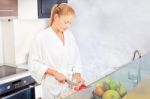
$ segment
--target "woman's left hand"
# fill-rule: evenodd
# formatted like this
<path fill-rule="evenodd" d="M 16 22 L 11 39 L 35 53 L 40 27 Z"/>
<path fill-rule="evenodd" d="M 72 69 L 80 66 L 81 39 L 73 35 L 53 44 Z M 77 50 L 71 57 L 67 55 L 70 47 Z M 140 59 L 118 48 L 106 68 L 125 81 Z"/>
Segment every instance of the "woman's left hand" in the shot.
<path fill-rule="evenodd" d="M 75 72 L 74 77 L 75 82 L 83 84 L 85 83 L 85 80 L 81 77 L 80 73 L 76 73 Z"/>
<path fill-rule="evenodd" d="M 75 85 L 73 89 L 76 91 L 79 91 L 83 89 L 86 89 L 87 87 L 85 84 L 85 80 L 81 77 L 80 73 L 75 73 L 74 78 L 75 82 L 79 84 L 76 86 Z"/>

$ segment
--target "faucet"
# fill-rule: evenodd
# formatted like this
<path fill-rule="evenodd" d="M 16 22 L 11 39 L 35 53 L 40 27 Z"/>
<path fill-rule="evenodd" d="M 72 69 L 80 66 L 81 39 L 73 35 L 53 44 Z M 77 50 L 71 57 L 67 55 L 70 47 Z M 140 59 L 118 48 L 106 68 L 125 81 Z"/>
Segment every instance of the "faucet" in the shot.
<path fill-rule="evenodd" d="M 137 53 L 140 59 L 141 57 L 141 52 L 140 54 L 139 50 L 135 50 L 134 53 L 132 60 L 133 62 L 135 60 L 136 56 Z"/>
<path fill-rule="evenodd" d="M 141 67 L 139 63 L 138 67 L 138 71 L 136 72 L 138 72 L 137 77 L 137 85 L 141 80 Z M 135 60 L 136 56 L 136 54 L 138 54 L 138 58 L 141 58 L 141 52 L 140 54 L 139 50 L 135 50 L 134 53 L 132 60 L 133 62 Z"/>

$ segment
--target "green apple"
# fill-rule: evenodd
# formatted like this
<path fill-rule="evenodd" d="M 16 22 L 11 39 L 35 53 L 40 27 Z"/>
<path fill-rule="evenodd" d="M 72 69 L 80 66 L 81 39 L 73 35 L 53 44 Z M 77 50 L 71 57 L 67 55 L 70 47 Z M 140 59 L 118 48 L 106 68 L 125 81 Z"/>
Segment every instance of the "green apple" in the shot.
<path fill-rule="evenodd" d="M 113 90 L 109 90 L 107 91 L 103 94 L 102 99 L 121 99 L 121 97 L 117 91 Z"/>
<path fill-rule="evenodd" d="M 113 79 L 109 76 L 110 77 L 106 77 L 103 81 L 103 82 L 108 84 L 109 85 L 112 80 Z"/>
<path fill-rule="evenodd" d="M 110 83 L 110 89 L 115 90 L 119 87 L 120 87 L 121 84 L 120 81 L 116 80 L 112 80 Z"/>
<path fill-rule="evenodd" d="M 117 87 L 117 91 L 120 95 L 122 98 L 125 94 L 126 96 L 127 91 L 125 87 L 122 85 L 118 88 Z"/>

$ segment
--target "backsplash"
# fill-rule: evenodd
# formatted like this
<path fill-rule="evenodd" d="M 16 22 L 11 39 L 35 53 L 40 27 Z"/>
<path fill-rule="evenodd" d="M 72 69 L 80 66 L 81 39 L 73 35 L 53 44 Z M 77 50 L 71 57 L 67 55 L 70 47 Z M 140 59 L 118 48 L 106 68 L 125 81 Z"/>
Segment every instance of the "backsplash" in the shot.
<path fill-rule="evenodd" d="M 117 68 L 118 67 L 123 65 L 124 64 L 131 62 L 133 54 L 133 53 L 136 49 L 140 50 L 141 54 L 143 55 L 149 52 L 150 50 L 150 46 L 149 42 L 150 38 L 150 17 L 150 10 L 149 12 L 150 6 L 150 1 L 148 0 L 114 0 L 88 0 L 88 2 L 84 0 L 70 0 L 70 3 L 76 8 L 77 14 L 77 18 L 73 26 L 72 27 L 72 31 L 73 31 L 79 45 L 83 61 L 83 72 L 88 82 L 91 82 L 97 79 L 102 75 L 106 73 L 115 67 Z"/>

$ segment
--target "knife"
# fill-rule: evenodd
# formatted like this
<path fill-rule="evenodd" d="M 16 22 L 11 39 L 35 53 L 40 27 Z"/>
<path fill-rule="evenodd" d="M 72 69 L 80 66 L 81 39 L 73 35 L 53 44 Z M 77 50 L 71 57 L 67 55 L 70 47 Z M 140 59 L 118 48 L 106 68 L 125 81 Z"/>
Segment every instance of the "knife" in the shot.
<path fill-rule="evenodd" d="M 76 83 L 70 80 L 65 80 L 65 83 L 66 81 L 69 85 L 74 86 L 78 86 L 79 84 L 80 83 Z"/>

